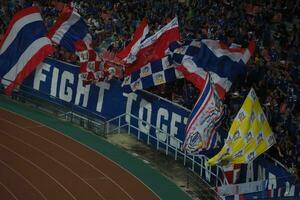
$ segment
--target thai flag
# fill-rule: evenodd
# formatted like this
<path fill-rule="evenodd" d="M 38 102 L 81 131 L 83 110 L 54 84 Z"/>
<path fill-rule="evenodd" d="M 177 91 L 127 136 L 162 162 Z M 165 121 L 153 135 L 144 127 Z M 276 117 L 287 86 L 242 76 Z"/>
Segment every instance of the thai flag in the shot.
<path fill-rule="evenodd" d="M 91 44 L 92 40 L 88 27 L 84 20 L 74 9 L 67 6 L 65 6 L 60 16 L 52 27 L 50 28 L 48 32 L 48 36 L 54 43 L 59 44 L 65 48 L 69 51 L 73 53 L 76 51 L 74 44 L 77 41 L 82 40 L 86 42 L 84 43 Z"/>
<path fill-rule="evenodd" d="M 166 25 L 159 30 L 153 35 L 149 37 L 146 38 L 139 46 L 138 51 L 133 52 L 136 54 L 130 54 L 130 59 L 133 63 L 126 66 L 125 69 L 125 76 L 127 76 L 134 72 L 138 70 L 142 67 L 151 62 L 162 58 L 166 55 L 166 52 L 172 42 L 180 40 L 180 35 L 178 21 L 177 17 L 176 17 Z"/>
<path fill-rule="evenodd" d="M 213 82 L 220 97 L 224 99 L 225 95 L 229 90 L 234 80 L 241 74 L 245 71 L 244 63 L 245 65 L 250 58 L 255 49 L 255 43 L 250 41 L 248 48 L 230 48 L 221 42 L 217 40 L 208 40 L 194 41 L 190 42 L 190 43 L 175 50 L 173 57 L 174 61 L 181 64 L 176 68 L 184 74 L 185 78 L 193 82 L 195 86 L 201 90 L 205 81 L 205 72 L 209 72 L 211 76 Z"/>
<path fill-rule="evenodd" d="M 6 94 L 10 95 L 15 87 L 22 83 L 22 82 L 44 59 L 53 52 L 53 48 L 51 42 L 49 38 L 45 37 L 46 33 L 46 29 L 40 14 L 40 11 L 38 7 L 29 7 L 20 11 L 15 14 L 10 22 L 3 39 L 0 44 L 0 76 L 3 85 L 4 85 Z"/>
<path fill-rule="evenodd" d="M 147 20 L 147 18 L 144 18 L 139 25 L 135 32 L 133 37 L 131 41 L 123 50 L 118 53 L 117 54 L 116 56 L 127 63 L 131 63 L 133 62 L 132 57 L 136 55 L 140 48 L 141 43 L 146 37 L 149 32 L 149 28 Z"/>
<path fill-rule="evenodd" d="M 206 75 L 204 87 L 190 115 L 187 123 L 186 130 L 186 135 L 185 140 L 183 146 L 183 150 L 192 153 L 197 153 L 203 150 L 211 149 L 216 130 L 220 126 L 220 122 L 224 113 L 223 104 L 220 98 L 216 92 L 213 83 L 212 85 L 210 74 L 206 72 Z"/>

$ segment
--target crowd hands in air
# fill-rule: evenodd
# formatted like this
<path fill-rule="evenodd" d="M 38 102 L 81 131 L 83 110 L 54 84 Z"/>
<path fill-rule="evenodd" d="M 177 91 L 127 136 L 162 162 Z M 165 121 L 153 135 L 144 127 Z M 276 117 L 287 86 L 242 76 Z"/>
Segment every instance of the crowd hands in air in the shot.
<path fill-rule="evenodd" d="M 300 48 L 300 0 L 294 0 L 286 1 L 282 0 L 266 1 L 245 1 L 239 0 L 235 1 L 225 0 L 214 1 L 206 0 L 191 0 L 187 1 L 173 0 L 106 0 L 85 0 L 63 1 L 72 4 L 86 21 L 93 39 L 93 48 L 99 53 L 105 52 L 116 53 L 126 46 L 130 40 L 135 29 L 145 15 L 150 25 L 151 33 L 153 33 L 175 16 L 178 16 L 182 40 L 195 39 L 216 39 L 224 41 L 229 45 L 233 43 L 245 47 L 250 39 L 254 39 L 256 43 L 256 49 L 247 66 L 247 72 L 236 81 L 225 98 L 226 116 L 222 126 L 228 130 L 244 99 L 251 87 L 255 89 L 275 135 L 277 143 L 267 152 L 282 163 L 299 178 L 300 174 Z M 0 40 L 3 35 L 6 27 L 12 15 L 22 7 L 34 4 L 41 7 L 47 29 L 52 26 L 59 13 L 53 2 L 41 0 L 37 1 L 7 0 L 1 1 L 0 18 Z M 199 92 L 191 83 L 183 79 L 179 79 L 171 83 L 167 83 L 150 89 L 151 92 L 159 95 L 190 109 L 198 98 Z M 77 65 L 79 61 L 75 54 L 70 53 L 60 46 L 55 46 L 56 50 L 52 57 Z"/>

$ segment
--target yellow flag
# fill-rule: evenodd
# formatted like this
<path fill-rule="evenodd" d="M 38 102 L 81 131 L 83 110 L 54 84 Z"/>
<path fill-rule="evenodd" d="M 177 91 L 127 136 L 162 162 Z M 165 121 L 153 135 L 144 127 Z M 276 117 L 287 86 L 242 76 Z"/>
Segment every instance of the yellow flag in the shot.
<path fill-rule="evenodd" d="M 208 160 L 208 164 L 211 165 L 222 164 L 220 165 L 234 164 L 238 164 L 247 163 L 251 161 L 257 157 L 271 147 L 275 143 L 275 139 L 272 131 L 254 90 L 255 89 L 251 89 L 246 98 L 242 106 L 234 120 L 229 131 L 228 136 L 223 147 L 219 153 L 212 158 Z"/>

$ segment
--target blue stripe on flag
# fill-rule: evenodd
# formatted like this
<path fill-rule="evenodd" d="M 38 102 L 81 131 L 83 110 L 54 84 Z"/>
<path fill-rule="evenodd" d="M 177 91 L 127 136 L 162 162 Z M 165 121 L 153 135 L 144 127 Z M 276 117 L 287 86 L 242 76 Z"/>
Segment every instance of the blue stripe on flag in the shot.
<path fill-rule="evenodd" d="M 28 47 L 30 45 L 38 38 L 44 37 L 45 35 L 46 30 L 42 21 L 35 21 L 23 27 L 18 33 L 16 37 L 7 49 L 0 56 L 0 77 L 4 76 L 18 61 L 19 58 Z"/>
<path fill-rule="evenodd" d="M 76 23 L 72 25 L 68 31 L 64 34 L 60 42 L 60 45 L 64 47 L 69 51 L 71 52 L 75 52 L 74 42 L 78 41 L 79 40 L 83 40 L 85 37 L 89 32 L 87 24 L 84 21 L 81 17 L 80 18 Z"/>
<path fill-rule="evenodd" d="M 210 85 L 210 80 L 207 80 L 207 81 L 204 88 L 203 89 L 203 95 L 201 92 L 201 98 L 199 98 L 192 110 L 191 115 L 190 113 L 189 119 L 187 123 L 187 128 L 192 120 L 193 120 L 197 113 L 200 109 L 202 105 L 205 101 L 208 96 L 208 95 L 210 91 L 211 86 Z M 209 79 L 208 76 L 207 78 Z"/>
<path fill-rule="evenodd" d="M 202 47 L 195 56 L 194 54 L 193 60 L 199 68 L 200 67 L 204 69 L 204 70 L 213 72 L 217 74 L 221 77 L 226 77 L 232 82 L 236 79 L 238 75 L 242 74 L 245 70 L 244 64 L 235 62 L 231 60 L 228 56 L 224 56 L 218 57 L 203 43 L 202 42 Z"/>

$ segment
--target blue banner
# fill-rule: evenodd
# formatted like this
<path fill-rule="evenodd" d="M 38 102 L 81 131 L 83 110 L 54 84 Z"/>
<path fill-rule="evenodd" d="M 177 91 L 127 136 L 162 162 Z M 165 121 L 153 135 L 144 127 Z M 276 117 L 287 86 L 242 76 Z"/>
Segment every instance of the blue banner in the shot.
<path fill-rule="evenodd" d="M 95 113 L 108 119 L 118 116 L 126 112 L 132 114 L 157 127 L 158 127 L 174 136 L 181 141 L 184 141 L 185 125 L 189 115 L 189 111 L 160 98 L 142 91 L 138 91 L 134 93 L 127 94 L 122 92 L 121 83 L 119 80 L 112 80 L 109 82 L 103 82 L 83 87 L 80 79 L 78 79 L 79 67 L 51 59 L 47 59 L 24 83 L 26 87 L 35 89 L 36 93 L 34 95 L 41 97 L 50 101 L 54 100 L 58 103 L 68 106 L 83 112 Z M 158 137 L 162 141 L 166 141 L 166 136 L 156 132 L 153 128 L 149 128 L 147 124 L 140 122 L 133 118 L 127 117 L 126 122 L 134 125 L 144 132 L 149 133 L 154 137 Z M 173 139 L 168 142 L 175 147 L 180 148 L 180 144 Z"/>

